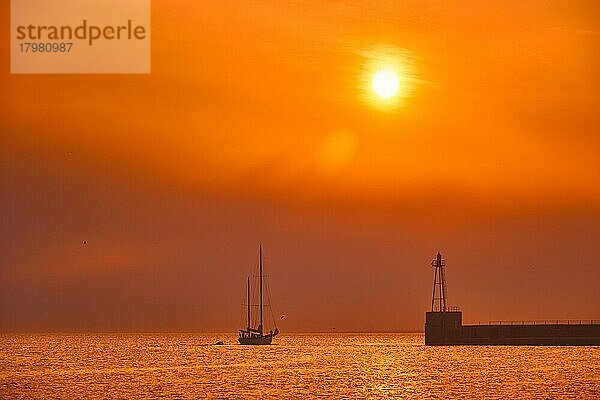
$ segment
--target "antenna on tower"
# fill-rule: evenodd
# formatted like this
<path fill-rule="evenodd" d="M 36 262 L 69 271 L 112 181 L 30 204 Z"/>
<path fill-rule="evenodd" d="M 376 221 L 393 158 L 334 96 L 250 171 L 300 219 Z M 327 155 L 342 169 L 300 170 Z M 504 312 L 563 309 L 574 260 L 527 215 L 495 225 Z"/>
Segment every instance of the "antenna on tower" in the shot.
<path fill-rule="evenodd" d="M 446 284 L 445 273 L 445 263 L 440 253 L 438 252 L 435 260 L 432 261 L 432 265 L 435 269 L 431 311 L 444 312 L 448 311 L 447 304 Z"/>

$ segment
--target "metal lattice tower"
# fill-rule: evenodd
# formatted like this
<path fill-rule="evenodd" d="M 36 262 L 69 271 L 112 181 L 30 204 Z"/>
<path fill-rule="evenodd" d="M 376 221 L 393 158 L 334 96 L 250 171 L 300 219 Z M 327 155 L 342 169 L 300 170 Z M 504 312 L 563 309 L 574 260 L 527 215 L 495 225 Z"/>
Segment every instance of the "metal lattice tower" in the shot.
<path fill-rule="evenodd" d="M 445 263 L 440 253 L 438 252 L 436 259 L 432 261 L 432 265 L 435 269 L 431 311 L 444 312 L 448 311 L 447 304 L 446 282 L 445 275 Z"/>

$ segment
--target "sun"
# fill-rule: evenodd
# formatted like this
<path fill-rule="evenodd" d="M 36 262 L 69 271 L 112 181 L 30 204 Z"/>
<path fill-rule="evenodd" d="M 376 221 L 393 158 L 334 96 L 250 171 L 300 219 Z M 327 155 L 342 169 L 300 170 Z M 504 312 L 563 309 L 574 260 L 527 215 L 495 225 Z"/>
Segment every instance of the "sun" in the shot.
<path fill-rule="evenodd" d="M 387 99 L 391 98 L 397 94 L 400 88 L 400 79 L 397 73 L 390 69 L 382 69 L 375 73 L 372 79 L 371 85 L 373 90 L 377 96 L 383 99 Z"/>
<path fill-rule="evenodd" d="M 416 65 L 416 56 L 410 50 L 389 45 L 375 45 L 358 50 L 362 60 L 357 76 L 358 89 L 364 103 L 370 106 L 385 112 L 398 112 L 400 107 L 409 106 L 408 99 L 414 96 L 417 87 L 425 82 L 418 77 Z"/>

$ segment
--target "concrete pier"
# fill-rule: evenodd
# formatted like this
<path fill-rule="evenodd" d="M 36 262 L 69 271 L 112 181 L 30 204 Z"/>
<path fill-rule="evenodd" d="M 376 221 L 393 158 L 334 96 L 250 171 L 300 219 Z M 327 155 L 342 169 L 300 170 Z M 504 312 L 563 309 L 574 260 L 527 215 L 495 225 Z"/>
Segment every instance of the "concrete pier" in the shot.
<path fill-rule="evenodd" d="M 425 345 L 509 345 L 562 346 L 600 346 L 600 324 L 590 323 L 579 323 L 513 324 L 462 325 L 462 311 L 436 312 L 426 312 L 425 335 Z"/>

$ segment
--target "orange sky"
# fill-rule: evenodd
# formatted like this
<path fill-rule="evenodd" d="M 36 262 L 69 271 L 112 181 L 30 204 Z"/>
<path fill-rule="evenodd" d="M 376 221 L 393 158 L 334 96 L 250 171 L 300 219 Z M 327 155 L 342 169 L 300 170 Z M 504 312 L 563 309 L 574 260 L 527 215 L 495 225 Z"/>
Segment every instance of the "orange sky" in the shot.
<path fill-rule="evenodd" d="M 211 2 L 152 1 L 152 75 L 9 75 L 8 29 L 1 31 L 0 54 L 0 328 L 23 329 L 235 330 L 246 271 L 253 264 L 258 241 L 263 241 L 271 270 L 274 302 L 291 330 L 364 329 L 419 329 L 429 300 L 432 272 L 428 265 L 438 249 L 446 253 L 451 302 L 463 306 L 466 321 L 519 318 L 599 318 L 600 308 L 596 252 L 600 238 L 600 117 L 600 7 L 596 1 L 533 1 L 460 3 L 435 1 L 307 2 L 296 1 Z M 411 92 L 394 106 L 382 108 L 365 89 L 372 63 L 391 54 L 407 65 Z M 9 26 L 8 4 L 2 5 L 0 23 Z"/>

